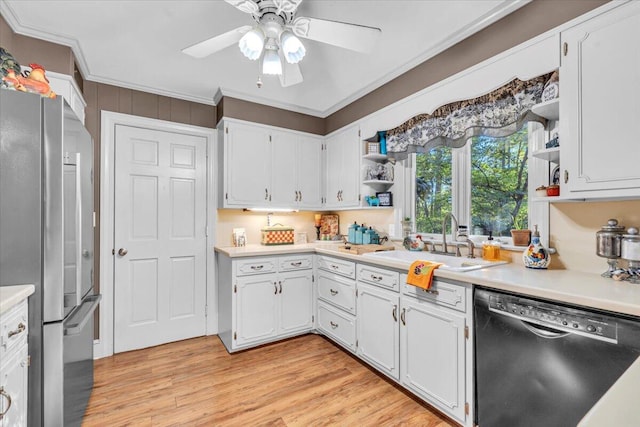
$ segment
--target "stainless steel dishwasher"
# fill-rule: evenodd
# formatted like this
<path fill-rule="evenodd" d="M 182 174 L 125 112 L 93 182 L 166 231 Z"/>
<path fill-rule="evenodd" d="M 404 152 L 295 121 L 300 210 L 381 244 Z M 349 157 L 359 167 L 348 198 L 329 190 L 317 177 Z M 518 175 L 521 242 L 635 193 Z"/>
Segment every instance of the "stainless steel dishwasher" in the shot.
<path fill-rule="evenodd" d="M 476 288 L 474 295 L 475 347 L 475 424 L 480 427 L 514 427 L 519 426 L 574 427 L 640 354 L 640 319 L 569 306 L 553 302 L 480 288 Z"/>

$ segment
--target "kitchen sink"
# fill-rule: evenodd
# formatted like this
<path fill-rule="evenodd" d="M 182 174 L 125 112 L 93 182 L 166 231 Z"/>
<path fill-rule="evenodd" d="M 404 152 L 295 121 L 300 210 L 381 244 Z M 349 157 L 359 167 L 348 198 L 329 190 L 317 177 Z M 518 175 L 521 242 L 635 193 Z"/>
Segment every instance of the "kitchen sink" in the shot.
<path fill-rule="evenodd" d="M 415 251 L 396 250 L 390 251 L 368 253 L 362 254 L 363 257 L 368 258 L 394 261 L 406 263 L 408 268 L 411 263 L 417 260 L 422 260 L 443 263 L 439 268 L 445 270 L 460 272 L 472 271 L 505 264 L 508 262 L 504 261 L 487 261 L 480 258 L 473 258 L 459 257 L 435 254 L 424 251 Z"/>

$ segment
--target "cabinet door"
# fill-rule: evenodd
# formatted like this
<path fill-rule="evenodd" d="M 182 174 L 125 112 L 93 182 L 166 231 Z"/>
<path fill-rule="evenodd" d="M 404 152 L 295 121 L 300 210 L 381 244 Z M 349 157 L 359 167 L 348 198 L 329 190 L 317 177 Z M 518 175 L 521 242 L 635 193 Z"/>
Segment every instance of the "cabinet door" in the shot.
<path fill-rule="evenodd" d="M 306 271 L 297 271 L 280 274 L 279 279 L 280 315 L 279 334 L 288 334 L 312 329 L 313 301 L 313 285 L 312 272 L 308 270 Z"/>
<path fill-rule="evenodd" d="M 235 298 L 236 309 L 235 313 L 236 319 L 235 342 L 238 346 L 265 340 L 275 337 L 277 333 L 277 315 L 278 287 L 276 274 L 267 274 L 237 278 L 237 292 Z"/>
<path fill-rule="evenodd" d="M 14 352 L 8 353 L 0 362 L 2 365 L 0 368 L 0 413 L 7 412 L 0 421 L 0 426 L 27 426 L 28 372 L 28 354 L 27 345 L 25 344 Z M 11 404 L 9 407 L 9 399 L 5 396 L 9 396 L 11 400 Z"/>
<path fill-rule="evenodd" d="M 271 132 L 272 146 L 271 158 L 272 170 L 272 174 L 271 205 L 278 207 L 296 207 L 298 199 L 297 193 L 296 173 L 299 161 L 297 150 L 299 143 L 299 138 L 295 133 L 275 132 Z"/>
<path fill-rule="evenodd" d="M 297 189 L 301 195 L 297 205 L 302 208 L 317 208 L 322 206 L 322 181 L 321 177 L 322 165 L 322 161 L 321 140 L 310 137 L 301 137 L 298 144 L 297 157 Z"/>
<path fill-rule="evenodd" d="M 463 316 L 451 311 L 439 308 L 431 303 L 412 298 L 402 297 L 400 337 L 401 383 L 424 399 L 463 424 L 465 420 L 465 343 L 464 333 L 465 321 Z"/>
<path fill-rule="evenodd" d="M 271 145 L 269 141 L 269 135 L 266 129 L 238 123 L 228 123 L 225 132 L 225 148 L 226 152 L 225 161 L 225 206 L 264 206 L 268 204 L 271 191 Z"/>
<path fill-rule="evenodd" d="M 636 153 L 638 152 L 637 131 L 635 127 L 640 109 L 640 85 L 637 80 L 640 73 L 640 51 L 636 46 L 640 36 L 640 2 L 630 2 L 564 32 L 561 36 L 564 47 L 561 70 L 561 95 L 560 102 L 561 134 L 561 166 L 569 176 L 561 177 L 563 195 L 582 197 L 599 197 L 640 196 L 640 170 Z"/>
<path fill-rule="evenodd" d="M 357 354 L 387 375 L 397 380 L 399 376 L 399 329 L 398 325 L 399 307 L 399 296 L 392 292 L 358 282 L 357 307 Z"/>
<path fill-rule="evenodd" d="M 327 178 L 326 207 L 346 207 L 359 205 L 360 146 L 358 126 L 354 126 L 346 129 L 330 137 L 326 141 L 326 168 Z"/>

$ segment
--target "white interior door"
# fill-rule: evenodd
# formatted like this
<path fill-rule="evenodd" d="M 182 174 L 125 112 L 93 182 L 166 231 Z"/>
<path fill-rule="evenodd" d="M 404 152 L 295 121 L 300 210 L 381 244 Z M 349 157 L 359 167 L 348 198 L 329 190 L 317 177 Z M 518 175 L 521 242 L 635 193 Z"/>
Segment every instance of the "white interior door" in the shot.
<path fill-rule="evenodd" d="M 114 349 L 116 353 L 198 336 L 205 335 L 206 266 L 206 139 L 202 137 L 127 126 L 117 125 L 115 130 L 114 263 Z"/>

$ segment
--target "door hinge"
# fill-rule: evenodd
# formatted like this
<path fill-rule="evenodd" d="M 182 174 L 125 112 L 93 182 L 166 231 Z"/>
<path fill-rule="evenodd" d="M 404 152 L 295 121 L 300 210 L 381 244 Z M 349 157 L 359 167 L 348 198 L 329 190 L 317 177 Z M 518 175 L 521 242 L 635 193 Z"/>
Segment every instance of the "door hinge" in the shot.
<path fill-rule="evenodd" d="M 225 193 L 225 200 L 228 200 L 228 193 Z"/>
<path fill-rule="evenodd" d="M 361 201 L 361 194 L 359 194 L 358 197 L 358 201 Z"/>
<path fill-rule="evenodd" d="M 209 228 L 207 225 L 205 228 L 205 236 L 208 237 L 209 233 Z"/>
<path fill-rule="evenodd" d="M 469 339 L 469 327 L 467 326 L 466 325 L 464 331 L 465 339 Z"/>
<path fill-rule="evenodd" d="M 469 404 L 468 402 L 465 402 L 465 415 L 469 415 L 469 409 L 470 411 Z"/>
<path fill-rule="evenodd" d="M 358 347 L 359 343 L 358 339 L 357 341 L 356 339 L 356 347 Z"/>
<path fill-rule="evenodd" d="M 27 357 L 26 363 L 27 361 L 27 367 L 30 367 L 31 365 L 31 357 L 29 354 Z"/>
<path fill-rule="evenodd" d="M 233 335 L 235 341 L 236 339 L 237 341 L 237 334 L 235 331 Z"/>
<path fill-rule="evenodd" d="M 269 142 L 272 142 L 272 137 L 273 136 L 269 135 Z"/>
<path fill-rule="evenodd" d="M 316 316 L 312 315 L 312 324 L 315 320 L 315 317 Z"/>
<path fill-rule="evenodd" d="M 358 130 L 358 137 L 361 137 L 361 130 Z"/>
<path fill-rule="evenodd" d="M 234 293 L 237 293 L 237 285 L 234 285 Z"/>
<path fill-rule="evenodd" d="M 228 134 L 229 132 L 228 127 L 225 127 L 225 133 Z"/>
<path fill-rule="evenodd" d="M 208 315 L 208 305 L 205 305 L 204 309 L 205 308 L 204 312 L 205 310 L 205 317 L 209 316 Z"/>
<path fill-rule="evenodd" d="M 316 275 L 312 274 L 312 282 L 315 282 L 315 276 Z"/>
<path fill-rule="evenodd" d="M 568 52 L 568 44 L 569 43 L 565 42 L 563 44 L 563 52 L 564 56 L 567 56 Z"/>
<path fill-rule="evenodd" d="M 564 182 L 565 184 L 568 183 L 569 178 L 569 174 L 568 170 L 565 169 L 564 172 Z"/>
<path fill-rule="evenodd" d="M 115 255 L 115 249 L 112 249 L 112 255 Z"/>
<path fill-rule="evenodd" d="M 358 297 L 358 289 L 356 289 L 355 294 L 356 297 Z"/>

